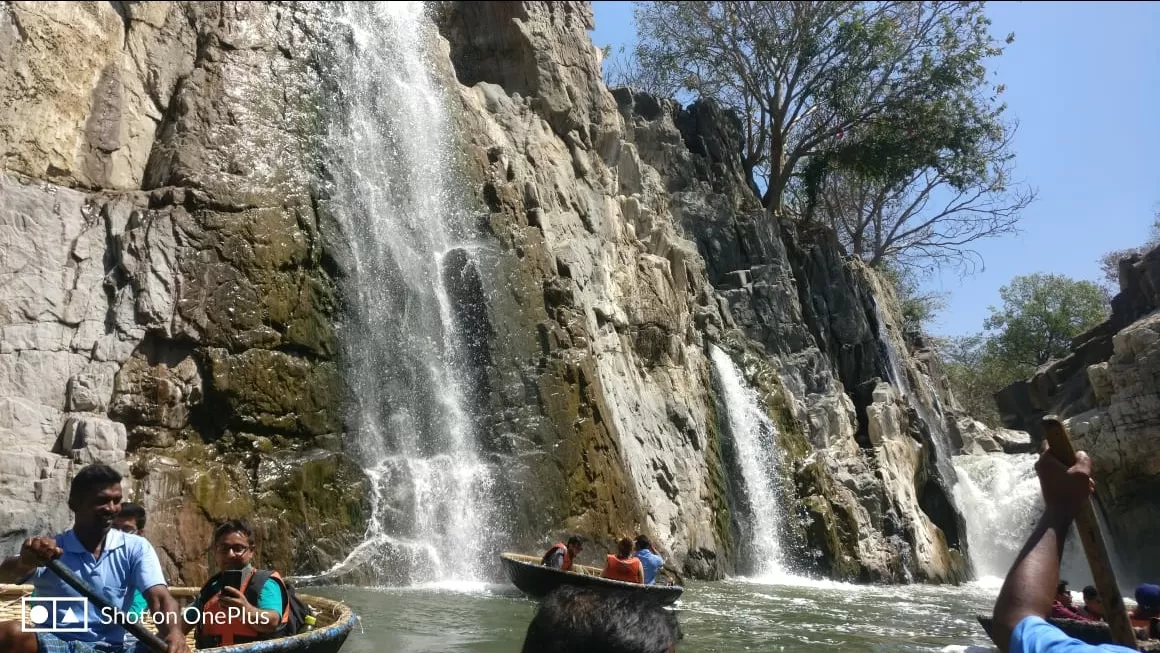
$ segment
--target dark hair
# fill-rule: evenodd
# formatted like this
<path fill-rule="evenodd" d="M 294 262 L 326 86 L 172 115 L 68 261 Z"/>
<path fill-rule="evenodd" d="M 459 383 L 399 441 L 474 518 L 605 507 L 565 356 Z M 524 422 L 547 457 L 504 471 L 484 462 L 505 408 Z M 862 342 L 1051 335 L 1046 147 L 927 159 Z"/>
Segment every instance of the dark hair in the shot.
<path fill-rule="evenodd" d="M 637 550 L 642 550 L 650 548 L 651 542 L 647 535 L 639 535 L 635 541 L 635 546 Z"/>
<path fill-rule="evenodd" d="M 1096 587 L 1090 585 L 1083 588 L 1083 595 L 1085 600 L 1099 600 L 1099 593 Z"/>
<path fill-rule="evenodd" d="M 1064 593 L 1068 591 L 1068 582 L 1065 580 L 1060 580 L 1057 586 L 1056 595 Z"/>
<path fill-rule="evenodd" d="M 119 516 L 134 518 L 137 524 L 137 529 L 140 530 L 144 529 L 146 522 L 146 513 L 144 508 L 138 504 L 130 502 L 125 502 L 121 504 Z"/>
<path fill-rule="evenodd" d="M 254 546 L 254 538 L 252 529 L 244 520 L 229 520 L 219 525 L 215 530 L 213 534 L 212 542 L 215 543 L 222 537 L 231 533 L 239 532 L 245 535 L 250 546 Z"/>
<path fill-rule="evenodd" d="M 549 594 L 541 603 L 528 628 L 521 653 L 666 653 L 682 638 L 675 614 L 654 604 L 643 602 L 628 593 L 613 591 L 602 591 L 563 585 Z"/>
<path fill-rule="evenodd" d="M 567 545 L 578 545 L 583 546 L 584 538 L 578 535 L 572 535 L 567 541 Z"/>
<path fill-rule="evenodd" d="M 121 474 L 109 466 L 102 464 L 92 464 L 81 469 L 73 479 L 71 483 L 69 495 L 69 503 L 86 494 L 121 482 L 122 478 Z"/>

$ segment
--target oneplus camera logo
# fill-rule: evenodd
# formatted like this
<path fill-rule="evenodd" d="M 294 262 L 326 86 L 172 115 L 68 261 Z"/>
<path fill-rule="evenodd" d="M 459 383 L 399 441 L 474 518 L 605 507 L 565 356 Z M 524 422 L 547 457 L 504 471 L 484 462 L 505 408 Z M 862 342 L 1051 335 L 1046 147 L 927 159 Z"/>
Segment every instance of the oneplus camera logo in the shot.
<path fill-rule="evenodd" d="M 66 633 L 82 633 L 89 631 L 89 621 L 88 600 L 83 597 L 61 597 L 53 598 L 21 597 L 22 628 L 23 632 Z"/>

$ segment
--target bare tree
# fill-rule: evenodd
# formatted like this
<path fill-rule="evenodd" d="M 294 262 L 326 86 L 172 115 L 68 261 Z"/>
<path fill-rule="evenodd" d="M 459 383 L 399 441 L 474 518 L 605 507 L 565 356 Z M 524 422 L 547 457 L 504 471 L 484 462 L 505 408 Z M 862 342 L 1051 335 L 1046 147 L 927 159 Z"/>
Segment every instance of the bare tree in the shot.
<path fill-rule="evenodd" d="M 1135 256 L 1142 256 L 1156 247 L 1160 245 L 1160 208 L 1156 208 L 1154 215 L 1154 219 L 1150 232 L 1148 240 L 1141 246 L 1111 251 L 1100 257 L 1099 262 L 1102 277 L 1099 282 L 1101 286 L 1107 293 L 1110 298 L 1120 291 L 1120 261 Z"/>
<path fill-rule="evenodd" d="M 608 87 L 626 86 L 638 92 L 643 92 L 662 98 L 674 97 L 681 93 L 681 89 L 660 71 L 642 65 L 640 60 L 622 46 L 614 50 L 609 46 L 604 46 L 603 50 L 602 77 Z"/>
<path fill-rule="evenodd" d="M 910 109 L 951 104 L 960 110 L 986 117 L 993 111 L 979 102 L 975 90 L 986 82 L 982 61 L 1003 51 L 990 38 L 981 4 L 960 2 L 820 2 L 798 1 L 756 2 L 680 2 L 637 2 L 636 19 L 640 40 L 636 52 L 642 66 L 653 71 L 670 86 L 680 86 L 736 110 L 744 124 L 742 161 L 767 210 L 780 214 L 785 207 L 785 192 L 805 160 L 832 147 L 836 140 L 883 115 L 905 109 L 918 118 L 924 113 Z"/>
<path fill-rule="evenodd" d="M 906 178 L 888 181 L 843 171 L 828 174 L 820 192 L 819 210 L 851 254 L 861 257 L 872 267 L 881 267 L 886 261 L 894 261 L 905 267 L 924 269 L 957 267 L 964 272 L 971 271 L 981 258 L 971 245 L 979 240 L 1016 233 L 1020 212 L 1034 200 L 1037 192 L 1030 188 L 1010 184 L 1011 157 L 1005 153 L 1014 130 L 1007 130 L 1002 140 L 976 153 L 983 163 L 977 174 L 965 175 L 952 163 L 942 161 L 915 171 Z"/>

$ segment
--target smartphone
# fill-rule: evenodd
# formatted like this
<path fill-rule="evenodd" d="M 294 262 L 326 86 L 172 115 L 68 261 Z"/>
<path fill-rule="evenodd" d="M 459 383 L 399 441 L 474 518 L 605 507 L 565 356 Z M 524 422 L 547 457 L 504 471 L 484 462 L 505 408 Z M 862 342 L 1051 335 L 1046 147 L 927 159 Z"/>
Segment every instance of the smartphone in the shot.
<path fill-rule="evenodd" d="M 227 570 L 223 572 L 223 586 L 230 586 L 240 590 L 243 582 L 243 570 Z"/>

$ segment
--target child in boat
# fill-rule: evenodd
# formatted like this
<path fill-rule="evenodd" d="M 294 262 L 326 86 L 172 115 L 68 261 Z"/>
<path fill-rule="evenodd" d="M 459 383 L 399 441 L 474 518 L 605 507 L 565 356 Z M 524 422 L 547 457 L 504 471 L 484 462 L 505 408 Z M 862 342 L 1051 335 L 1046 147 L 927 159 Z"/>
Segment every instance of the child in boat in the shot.
<path fill-rule="evenodd" d="M 644 584 L 645 580 L 643 566 L 640 559 L 633 556 L 633 541 L 626 536 L 622 536 L 618 541 L 618 554 L 607 554 L 606 559 L 606 564 L 602 573 L 602 577 L 625 582 Z"/>
<path fill-rule="evenodd" d="M 196 619 L 186 619 L 183 624 L 185 632 L 196 629 L 195 638 L 198 649 L 260 641 L 295 634 L 289 631 L 289 593 L 280 575 L 275 571 L 258 570 L 254 567 L 255 543 L 253 530 L 244 520 L 230 520 L 217 526 L 213 535 L 212 548 L 219 573 L 212 578 L 203 586 L 191 608 L 200 616 Z M 234 584 L 229 583 L 229 572 L 233 573 Z"/>

